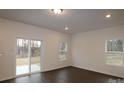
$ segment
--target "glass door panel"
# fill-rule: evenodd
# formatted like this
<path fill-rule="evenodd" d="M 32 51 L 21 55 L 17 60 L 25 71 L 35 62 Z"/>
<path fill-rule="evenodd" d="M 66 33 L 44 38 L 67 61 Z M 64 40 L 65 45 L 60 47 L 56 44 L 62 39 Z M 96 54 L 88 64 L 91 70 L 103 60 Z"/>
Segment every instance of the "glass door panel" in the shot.
<path fill-rule="evenodd" d="M 41 41 L 32 40 L 30 41 L 31 49 L 31 73 L 35 72 L 39 72 L 41 68 L 40 67 L 40 62 L 41 48 Z"/>
<path fill-rule="evenodd" d="M 29 70 L 30 56 L 30 47 L 29 40 L 25 39 L 21 39 L 17 38 L 17 44 L 16 57 L 16 75 L 20 75 L 29 73 L 30 71 Z"/>

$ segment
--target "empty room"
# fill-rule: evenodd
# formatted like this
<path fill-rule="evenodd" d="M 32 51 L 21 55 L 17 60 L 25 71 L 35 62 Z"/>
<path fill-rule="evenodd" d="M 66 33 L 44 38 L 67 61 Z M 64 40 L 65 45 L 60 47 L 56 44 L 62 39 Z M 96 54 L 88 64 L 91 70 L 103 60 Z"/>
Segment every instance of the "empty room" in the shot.
<path fill-rule="evenodd" d="M 124 81 L 124 21 L 124 9 L 0 9 L 0 82 L 3 83 L 123 83 Z"/>

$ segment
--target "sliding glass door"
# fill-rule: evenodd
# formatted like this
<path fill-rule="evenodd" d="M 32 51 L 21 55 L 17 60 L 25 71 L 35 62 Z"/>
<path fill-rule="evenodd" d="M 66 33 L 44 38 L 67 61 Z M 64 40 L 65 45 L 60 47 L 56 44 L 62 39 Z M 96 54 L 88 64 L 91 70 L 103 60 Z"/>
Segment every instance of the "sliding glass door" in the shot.
<path fill-rule="evenodd" d="M 41 58 L 40 60 L 41 50 L 41 41 L 27 39 L 23 39 L 17 38 L 17 44 L 16 59 L 16 75 L 20 75 L 29 74 L 36 72 L 39 72 L 41 68 L 40 67 L 40 62 Z"/>

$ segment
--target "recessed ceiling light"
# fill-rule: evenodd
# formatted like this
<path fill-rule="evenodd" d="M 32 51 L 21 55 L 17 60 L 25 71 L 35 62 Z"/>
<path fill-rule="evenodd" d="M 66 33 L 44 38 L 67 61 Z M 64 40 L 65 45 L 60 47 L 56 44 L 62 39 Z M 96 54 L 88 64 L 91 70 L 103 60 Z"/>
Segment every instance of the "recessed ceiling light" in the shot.
<path fill-rule="evenodd" d="M 68 30 L 70 28 L 66 27 L 65 26 L 65 30 Z"/>
<path fill-rule="evenodd" d="M 110 18 L 111 16 L 112 15 L 108 14 L 107 13 L 106 18 Z"/>
<path fill-rule="evenodd" d="M 52 11 L 56 14 L 61 14 L 63 11 L 63 9 L 52 9 Z"/>

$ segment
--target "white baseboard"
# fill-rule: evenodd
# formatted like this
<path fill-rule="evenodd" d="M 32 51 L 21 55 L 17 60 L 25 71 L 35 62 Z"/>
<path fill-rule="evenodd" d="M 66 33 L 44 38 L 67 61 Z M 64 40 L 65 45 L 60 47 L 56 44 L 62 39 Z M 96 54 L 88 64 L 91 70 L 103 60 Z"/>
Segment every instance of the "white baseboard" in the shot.
<path fill-rule="evenodd" d="M 0 81 L 3 81 L 15 78 L 14 76 L 10 76 L 12 77 L 7 77 L 3 79 L 0 79 Z"/>
<path fill-rule="evenodd" d="M 45 72 L 58 69 L 66 67 L 69 67 L 67 66 L 69 65 L 65 66 L 54 68 L 47 69 L 42 71 L 43 72 Z M 18 78 L 16 76 L 12 76 L 10 77 L 5 77 L 4 79 L 0 79 L 0 81 L 3 81 L 11 79 Z"/>
<path fill-rule="evenodd" d="M 117 77 L 122 78 L 124 78 L 124 76 L 118 76 L 117 74 L 113 74 L 106 72 L 93 70 L 93 69 L 82 68 L 82 67 L 71 65 L 74 67 L 87 70 L 95 72 L 104 74 Z"/>
<path fill-rule="evenodd" d="M 70 67 L 68 66 L 61 66 L 63 67 L 52 68 L 43 70 L 42 72 L 45 72 L 54 70 L 66 67 Z"/>

